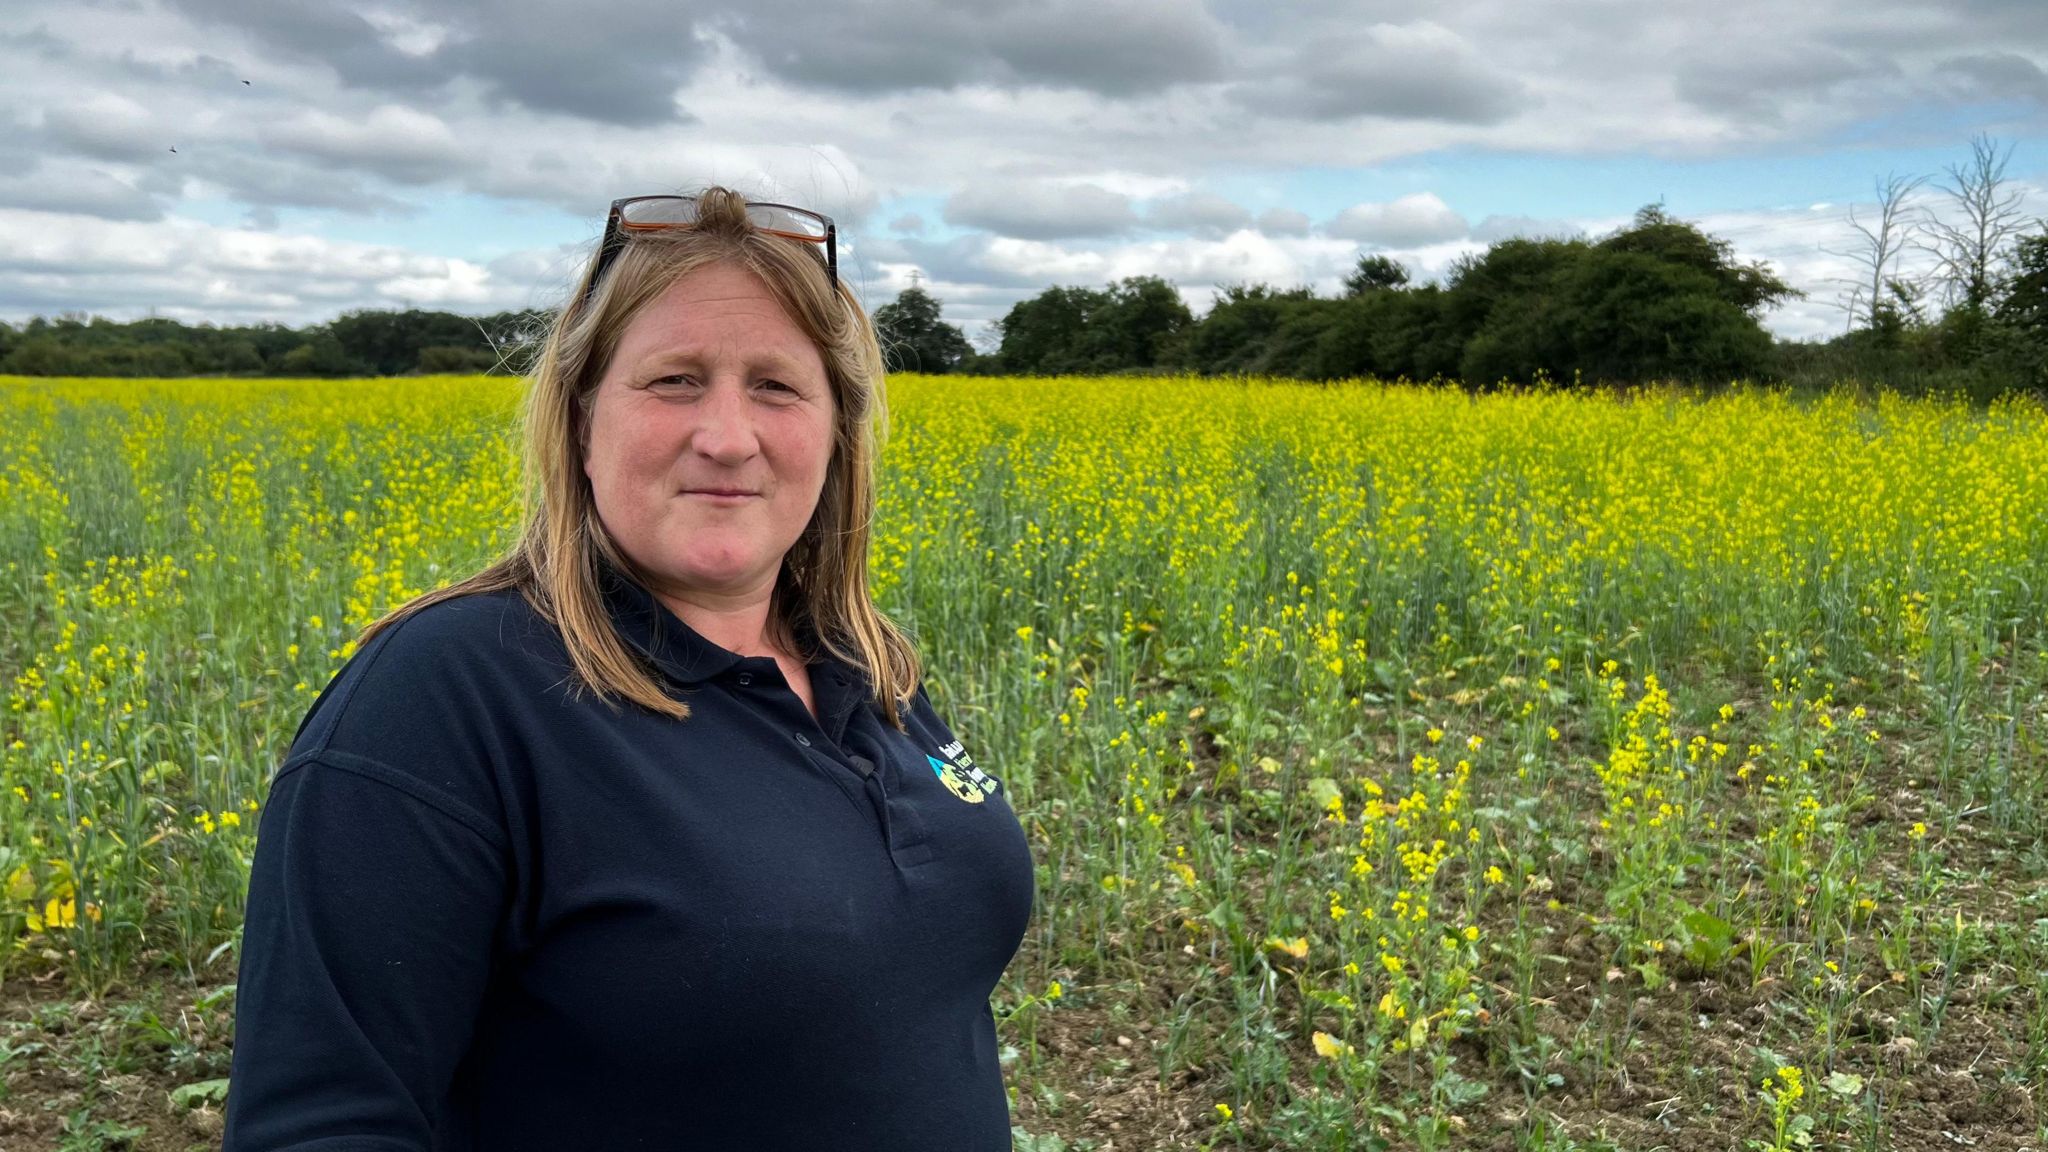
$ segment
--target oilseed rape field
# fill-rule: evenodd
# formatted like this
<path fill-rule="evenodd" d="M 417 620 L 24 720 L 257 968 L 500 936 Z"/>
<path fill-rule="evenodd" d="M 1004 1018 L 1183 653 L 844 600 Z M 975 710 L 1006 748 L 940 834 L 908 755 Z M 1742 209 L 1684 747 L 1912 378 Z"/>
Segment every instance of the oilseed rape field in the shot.
<path fill-rule="evenodd" d="M 995 998 L 1018 1149 L 1601 1149 L 2048 1149 L 2048 416 L 2036 402 L 1965 405 L 1857 395 L 1518 392 L 1171 378 L 1029 380 L 893 377 L 871 569 L 880 602 L 919 639 L 934 699 L 972 753 L 1007 784 L 1039 865 L 1034 920 Z M 232 1033 L 238 926 L 268 774 L 362 627 L 399 602 L 480 568 L 513 539 L 520 501 L 515 379 L 420 378 L 353 382 L 0 380 L 0 1148 L 183 1148 L 216 1146 Z"/>

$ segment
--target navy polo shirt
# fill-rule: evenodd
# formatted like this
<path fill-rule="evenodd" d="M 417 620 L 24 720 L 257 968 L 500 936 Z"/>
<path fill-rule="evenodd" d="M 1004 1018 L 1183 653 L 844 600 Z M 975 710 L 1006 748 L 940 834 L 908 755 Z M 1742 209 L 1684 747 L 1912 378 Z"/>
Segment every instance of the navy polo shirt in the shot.
<path fill-rule="evenodd" d="M 991 766 L 975 763 L 920 689 L 898 732 L 869 700 L 866 675 L 829 655 L 807 666 L 819 714 L 814 719 L 769 657 L 742 657 L 701 637 L 645 589 L 606 566 L 605 598 L 613 622 L 693 711 L 684 722 L 577 690 L 561 638 L 515 591 L 467 596 L 437 604 L 382 632 L 350 659 L 309 709 L 260 815 L 242 946 L 224 1152 L 567 1152 L 584 1149 L 999 1152 L 1012 1144 L 989 996 L 1022 939 L 1033 904 L 1033 863 L 1019 822 Z"/>

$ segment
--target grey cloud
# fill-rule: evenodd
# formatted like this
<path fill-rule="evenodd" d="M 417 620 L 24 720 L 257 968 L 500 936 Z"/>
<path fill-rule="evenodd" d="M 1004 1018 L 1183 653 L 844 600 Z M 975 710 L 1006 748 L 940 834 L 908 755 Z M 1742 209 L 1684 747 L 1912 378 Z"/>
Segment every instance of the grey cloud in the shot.
<path fill-rule="evenodd" d="M 1226 198 L 1206 193 L 1188 193 L 1152 201 L 1147 208 L 1145 222 L 1149 227 L 1211 236 L 1227 234 L 1252 225 L 1252 215 L 1244 207 Z"/>
<path fill-rule="evenodd" d="M 499 97 L 529 108 L 636 127 L 682 119 L 672 94 L 709 58 L 711 34 L 723 35 L 778 79 L 796 87 L 874 93 L 983 84 L 1002 88 L 1065 87 L 1121 96 L 1219 79 L 1227 72 L 1229 34 L 1196 0 L 1021 0 L 990 7 L 965 7 L 942 0 L 900 0 L 857 6 L 816 6 L 781 0 L 745 4 L 727 0 L 680 8 L 667 0 L 611 0 L 572 6 L 552 0 L 491 0 L 471 6 L 444 5 L 370 20 L 347 0 L 290 0 L 252 5 L 239 0 L 168 0 L 182 10 L 217 26 L 239 28 L 270 48 L 331 67 L 350 87 L 396 93 L 442 90 L 459 76 L 473 77 Z M 433 36 L 393 30 L 398 27 L 433 30 Z"/>
<path fill-rule="evenodd" d="M 0 155 L 0 201 L 0 207 L 64 213 L 117 221 L 154 221 L 163 217 L 162 207 L 148 191 L 125 182 L 99 168 L 67 160 L 14 159 Z"/>
<path fill-rule="evenodd" d="M 44 110 L 43 133 L 70 153 L 104 160 L 135 161 L 166 153 L 180 143 L 177 134 L 160 124 L 146 107 L 110 93 L 97 93 L 85 99 L 69 101 Z"/>
<path fill-rule="evenodd" d="M 1138 222 L 1127 197 L 1090 183 L 1067 184 L 1029 180 L 974 185 L 951 196 L 944 205 L 943 216 L 948 224 L 986 229 L 1002 235 L 1031 240 L 1110 236 L 1125 232 Z"/>
<path fill-rule="evenodd" d="M 459 174 L 462 186 L 472 192 L 513 202 L 542 203 L 590 220 L 593 243 L 602 224 L 604 207 L 614 195 L 697 191 L 710 184 L 723 184 L 753 198 L 792 203 L 830 215 L 839 226 L 843 246 L 880 204 L 877 192 L 851 158 L 835 149 L 780 147 L 749 148 L 722 145 L 714 139 L 702 152 L 685 139 L 639 148 L 621 147 L 612 141 L 571 139 L 556 147 L 508 149 L 478 157 Z"/>
<path fill-rule="evenodd" d="M 1904 53 L 1957 48 L 1965 44 L 2010 46 L 2048 42 L 2048 7 L 2031 0 L 1945 0 L 1940 4 L 1928 4 L 1920 0 L 1870 0 L 1864 4 L 1818 15 L 1822 18 L 1807 23 L 1828 26 L 1828 38 L 1835 43 Z"/>
<path fill-rule="evenodd" d="M 2034 0 L 1952 0 L 1957 18 L 1990 27 L 2000 32 L 2048 40 L 2048 10 Z"/>
<path fill-rule="evenodd" d="M 47 26 L 38 26 L 25 32 L 8 33 L 0 31 L 0 50 L 17 51 L 52 61 L 66 59 L 72 54 L 72 47 L 69 42 L 51 33 Z"/>
<path fill-rule="evenodd" d="M 263 98 L 252 92 L 243 92 L 244 70 L 217 56 L 202 53 L 189 60 L 166 62 L 141 58 L 132 49 L 122 53 L 115 59 L 121 71 L 132 76 L 198 88 L 211 88 L 235 98 Z M 267 86 L 263 96 L 269 96 Z"/>
<path fill-rule="evenodd" d="M 1234 97 L 1250 110 L 1274 115 L 1329 121 L 1368 115 L 1391 119 L 1480 124 L 1500 123 L 1518 111 L 1530 99 L 1523 84 L 1492 66 L 1466 40 L 1440 25 L 1425 22 L 1408 26 L 1382 25 L 1331 43 L 1298 46 L 1292 68 L 1268 78 L 1238 84 Z"/>
<path fill-rule="evenodd" d="M 1755 122 L 1775 127 L 1785 123 L 1783 103 L 1790 96 L 1818 98 L 1845 86 L 1892 81 L 1904 74 L 1898 63 L 1876 54 L 1843 52 L 1819 43 L 1801 42 L 1778 45 L 1731 45 L 1716 53 L 1690 57 L 1674 71 L 1674 93 L 1692 106 L 1714 114 L 1737 114 Z"/>
<path fill-rule="evenodd" d="M 445 68 L 430 57 L 411 56 L 393 49 L 353 5 L 319 0 L 277 0 L 252 5 L 234 0 L 166 0 L 172 6 L 205 24 L 236 29 L 250 36 L 266 54 L 280 52 L 332 68 L 348 86 L 415 92 L 440 87 L 448 78 Z"/>
<path fill-rule="evenodd" d="M 1961 102 L 1984 102 L 2024 100 L 2048 104 L 2048 74 L 2031 59 L 2009 52 L 1991 52 L 1950 57 L 1939 62 L 1935 68 L 1935 79 L 1951 98 Z"/>
<path fill-rule="evenodd" d="M 914 235 L 921 234 L 925 231 L 926 225 L 921 215 L 914 213 L 906 213 L 890 220 L 888 226 L 894 232 Z"/>
<path fill-rule="evenodd" d="M 1004 12 L 988 36 L 997 54 L 1019 80 L 1045 80 L 1108 93 L 1132 93 L 1213 79 L 1223 71 L 1225 33 L 1196 0 L 1070 0 L 1066 3 L 1017 5 Z"/>
<path fill-rule="evenodd" d="M 236 0 L 170 0 L 187 13 L 218 25 L 240 28 L 266 46 L 328 65 L 351 87 L 398 92 L 438 90 L 460 75 L 475 77 L 501 98 L 531 109 L 635 126 L 673 122 L 679 116 L 672 95 L 705 54 L 689 13 L 653 0 L 574 7 L 545 0 L 496 0 L 437 13 L 448 34 L 430 51 L 407 51 L 357 11 L 356 5 L 335 0 L 302 0 L 249 4 Z"/>
<path fill-rule="evenodd" d="M 854 6 L 771 4 L 737 7 L 711 22 L 779 78 L 794 85 L 866 93 L 985 84 L 1003 88 L 1070 87 L 1116 95 L 1127 95 L 1216 79 L 1225 72 L 1229 34 L 1196 0 L 1012 0 L 988 6 L 965 6 L 945 0 L 895 0 L 891 3 Z"/>
<path fill-rule="evenodd" d="M 412 205 L 376 190 L 349 171 L 312 171 L 290 160 L 252 151 L 196 149 L 180 153 L 189 159 L 189 166 L 173 172 L 169 163 L 152 173 L 151 181 L 168 192 L 176 189 L 183 174 L 222 185 L 234 199 L 265 206 L 328 209 L 355 216 L 408 216 L 418 211 Z M 166 162 L 180 161 L 180 156 L 166 156 Z"/>
<path fill-rule="evenodd" d="M 450 65 L 485 79 L 507 98 L 530 108 L 632 126 L 649 126 L 690 121 L 690 115 L 677 107 L 673 95 L 705 53 L 690 24 L 669 4 L 650 4 L 624 14 L 592 13 L 550 0 L 536 0 L 506 20 L 483 23 L 479 34 L 447 51 Z"/>
<path fill-rule="evenodd" d="M 1258 216 L 1257 225 L 1259 231 L 1270 236 L 1305 236 L 1310 232 L 1311 220 L 1306 214 L 1292 209 L 1275 207 Z"/>

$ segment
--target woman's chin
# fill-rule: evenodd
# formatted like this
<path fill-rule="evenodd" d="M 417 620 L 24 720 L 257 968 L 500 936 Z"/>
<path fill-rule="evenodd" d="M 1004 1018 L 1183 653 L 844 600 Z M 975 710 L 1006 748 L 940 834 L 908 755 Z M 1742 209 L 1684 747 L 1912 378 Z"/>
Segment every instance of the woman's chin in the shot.
<path fill-rule="evenodd" d="M 733 592 L 747 590 L 766 576 L 772 578 L 776 566 L 759 564 L 752 561 L 720 556 L 682 559 L 671 569 L 670 578 L 687 587 L 706 591 Z"/>

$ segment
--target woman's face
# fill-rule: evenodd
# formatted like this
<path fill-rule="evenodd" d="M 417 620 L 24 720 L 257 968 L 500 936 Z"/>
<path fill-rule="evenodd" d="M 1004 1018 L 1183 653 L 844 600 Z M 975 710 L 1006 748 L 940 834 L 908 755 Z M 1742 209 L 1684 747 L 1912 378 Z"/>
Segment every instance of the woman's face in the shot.
<path fill-rule="evenodd" d="M 603 526 L 628 556 L 665 585 L 655 590 L 701 603 L 762 597 L 773 585 L 782 557 L 805 529 L 820 495 L 833 447 L 834 405 L 821 353 L 753 273 L 718 263 L 688 274 L 632 317 L 598 386 L 587 435 L 584 466 Z"/>

